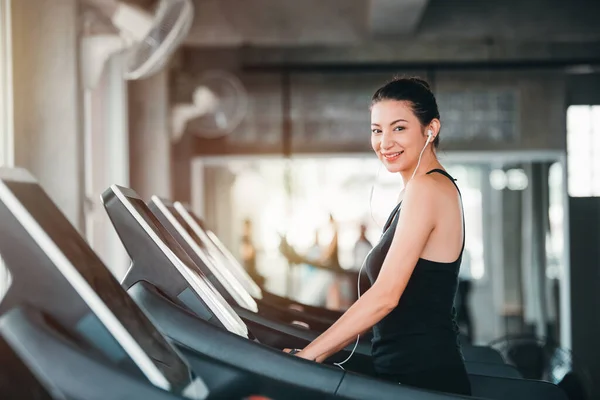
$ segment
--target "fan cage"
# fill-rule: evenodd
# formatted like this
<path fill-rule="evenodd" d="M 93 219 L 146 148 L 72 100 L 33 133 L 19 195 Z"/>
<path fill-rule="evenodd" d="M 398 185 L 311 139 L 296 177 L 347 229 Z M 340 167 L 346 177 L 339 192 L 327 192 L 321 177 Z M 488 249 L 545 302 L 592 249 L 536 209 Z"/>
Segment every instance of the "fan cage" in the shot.
<path fill-rule="evenodd" d="M 161 0 L 155 14 L 155 22 L 149 33 L 143 41 L 133 45 L 126 53 L 126 66 L 125 79 L 134 80 L 149 76 L 162 69 L 178 46 L 186 37 L 192 24 L 193 18 L 193 6 L 190 0 Z"/>

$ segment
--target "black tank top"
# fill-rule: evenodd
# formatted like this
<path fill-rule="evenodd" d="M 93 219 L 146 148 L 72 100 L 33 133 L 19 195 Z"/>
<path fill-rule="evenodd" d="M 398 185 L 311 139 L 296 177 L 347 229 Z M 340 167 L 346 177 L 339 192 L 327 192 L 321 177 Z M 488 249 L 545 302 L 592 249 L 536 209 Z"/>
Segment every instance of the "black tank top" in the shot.
<path fill-rule="evenodd" d="M 406 287 L 395 309 L 373 327 L 372 350 L 372 357 L 375 369 L 379 374 L 403 374 L 443 367 L 451 367 L 464 363 L 458 340 L 458 329 L 455 318 L 454 299 L 457 288 L 458 273 L 464 248 L 464 217 L 463 219 L 463 245 L 457 261 L 449 263 L 436 262 L 419 258 Z M 372 285 L 376 280 L 389 249 L 397 226 L 401 203 L 395 207 L 387 221 L 380 240 L 367 257 L 365 266 Z M 458 190 L 453 178 L 444 170 L 436 169 L 426 173 L 439 173 L 451 179 Z"/>

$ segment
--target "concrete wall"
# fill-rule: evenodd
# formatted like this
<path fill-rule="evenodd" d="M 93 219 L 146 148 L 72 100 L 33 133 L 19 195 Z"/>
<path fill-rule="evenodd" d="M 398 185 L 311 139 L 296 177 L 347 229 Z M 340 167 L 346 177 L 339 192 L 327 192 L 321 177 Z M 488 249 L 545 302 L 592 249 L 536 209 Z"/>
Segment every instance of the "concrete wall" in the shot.
<path fill-rule="evenodd" d="M 517 111 L 518 115 L 517 140 L 510 142 L 483 142 L 476 140 L 461 143 L 457 141 L 448 146 L 453 150 L 516 150 L 525 149 L 564 150 L 566 146 L 566 116 L 565 112 L 566 94 L 566 77 L 561 71 L 531 71 L 508 70 L 504 71 L 470 71 L 466 72 L 454 71 L 439 72 L 435 74 L 435 92 L 442 92 L 456 90 L 486 90 L 507 89 L 516 90 L 518 105 Z M 443 119 L 444 110 L 440 109 Z M 443 143 L 443 131 L 441 137 Z"/>
<path fill-rule="evenodd" d="M 83 233 L 84 217 L 83 131 L 82 126 L 82 94 L 79 82 L 78 35 L 78 18 L 79 12 L 77 0 L 12 0 L 12 25 L 14 124 L 14 165 L 28 169 L 39 181 L 49 195 L 74 225 Z"/>
<path fill-rule="evenodd" d="M 442 149 L 450 151 L 545 150 L 564 150 L 566 146 L 565 131 L 566 123 L 565 108 L 567 92 L 566 75 L 558 70 L 491 70 L 423 71 L 395 71 L 400 74 L 423 76 L 430 80 L 434 90 L 439 97 L 442 120 Z M 364 132 L 368 131 L 369 117 L 368 107 L 370 97 L 376 88 L 394 76 L 395 72 L 375 73 L 344 72 L 337 73 L 309 72 L 290 74 L 290 110 L 293 151 L 303 153 L 338 152 L 370 152 L 369 141 Z M 227 138 L 219 141 L 194 141 L 195 155 L 282 153 L 283 145 L 283 121 L 284 115 L 282 99 L 285 93 L 280 72 L 242 72 L 233 55 L 228 57 L 221 52 L 224 61 L 221 68 L 230 70 L 240 78 L 248 90 L 250 111 L 242 125 Z M 463 120 L 454 121 L 458 126 L 452 139 L 444 135 L 444 121 L 449 124 L 447 109 L 441 99 L 447 94 L 476 93 L 492 93 L 509 92 L 514 94 L 515 112 L 509 117 L 514 119 L 514 135 L 490 140 L 484 122 L 480 136 L 466 135 L 460 138 L 460 125 L 467 127 L 481 116 L 476 115 L 479 110 L 465 111 Z M 193 70 L 194 62 L 188 59 L 176 74 L 173 97 L 182 101 L 191 98 L 191 90 L 200 83 L 201 71 Z"/>

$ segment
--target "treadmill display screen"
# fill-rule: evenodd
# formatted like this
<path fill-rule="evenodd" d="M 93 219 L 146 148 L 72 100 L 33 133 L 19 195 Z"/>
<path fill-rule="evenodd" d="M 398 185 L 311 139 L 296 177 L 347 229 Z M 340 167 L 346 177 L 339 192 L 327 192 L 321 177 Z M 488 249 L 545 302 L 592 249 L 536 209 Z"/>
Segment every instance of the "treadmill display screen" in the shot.
<path fill-rule="evenodd" d="M 55 264 L 65 277 L 74 287 L 95 314 L 99 315 L 106 310 L 99 306 L 93 293 L 89 294 L 89 289 L 78 284 L 83 279 L 108 308 L 121 325 L 137 343 L 155 366 L 167 380 L 173 389 L 180 390 L 188 386 L 192 379 L 191 371 L 175 349 L 156 329 L 94 252 L 38 184 L 12 181 L 3 181 L 67 259 L 74 270 L 68 270 Z M 90 327 L 89 320 L 80 320 L 76 328 L 89 339 L 91 335 L 86 334 Z M 105 321 L 105 326 L 118 341 L 123 328 L 108 326 Z M 132 356 L 128 349 L 134 348 L 121 342 L 124 351 Z M 93 346 L 101 349 L 106 346 L 106 343 L 95 343 Z M 114 359 L 119 353 L 112 352 L 106 355 Z"/>
<path fill-rule="evenodd" d="M 225 325 L 227 329 L 240 335 L 247 337 L 248 333 L 247 327 L 244 323 L 221 295 L 217 291 L 191 259 L 185 251 L 160 222 L 141 199 L 128 196 L 126 196 L 137 212 L 153 230 L 158 237 L 175 255 L 184 266 L 185 272 L 180 271 L 184 276 L 193 282 L 193 286 L 201 297 L 207 304 L 218 319 Z"/>

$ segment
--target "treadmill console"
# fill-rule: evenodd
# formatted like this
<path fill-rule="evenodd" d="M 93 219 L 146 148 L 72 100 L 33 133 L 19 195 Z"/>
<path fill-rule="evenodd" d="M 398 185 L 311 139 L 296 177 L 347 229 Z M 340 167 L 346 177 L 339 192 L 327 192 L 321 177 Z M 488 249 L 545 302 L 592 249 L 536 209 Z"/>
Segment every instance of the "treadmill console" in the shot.
<path fill-rule="evenodd" d="M 4 314 L 14 308 L 26 303 L 48 314 L 65 328 L 80 338 L 118 365 L 128 360 L 151 382 L 156 386 L 175 393 L 197 392 L 196 388 L 202 386 L 180 354 L 152 324 L 77 231 L 29 173 L 21 169 L 0 168 L 0 249 L 12 280 L 11 285 L 0 303 L 0 314 Z"/>
<path fill-rule="evenodd" d="M 215 317 L 224 328 L 241 336 L 248 337 L 248 328 L 222 296 L 218 292 L 184 250 L 135 192 L 131 189 L 113 185 L 103 195 L 103 201 L 108 214 L 118 234 L 132 259 L 132 264 L 124 280 L 124 285 L 128 287 L 141 280 L 149 281 L 171 296 L 175 297 L 193 311 L 201 315 L 206 314 L 210 318 Z M 159 286 L 164 283 L 164 287 Z"/>

